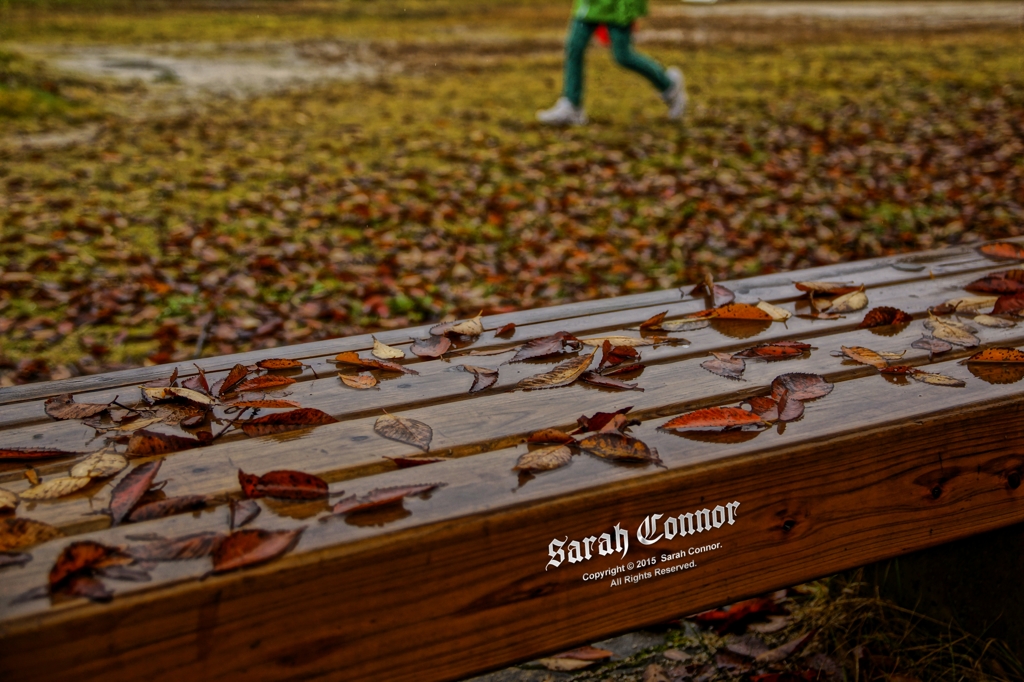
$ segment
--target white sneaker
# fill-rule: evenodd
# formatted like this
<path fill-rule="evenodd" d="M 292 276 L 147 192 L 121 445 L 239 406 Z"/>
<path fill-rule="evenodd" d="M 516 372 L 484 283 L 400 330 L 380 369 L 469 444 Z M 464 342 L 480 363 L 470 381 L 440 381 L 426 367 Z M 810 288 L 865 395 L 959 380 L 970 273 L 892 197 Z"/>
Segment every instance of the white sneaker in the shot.
<path fill-rule="evenodd" d="M 660 95 L 669 108 L 668 116 L 670 120 L 677 120 L 681 119 L 685 111 L 687 101 L 687 97 L 685 91 L 685 83 L 683 75 L 679 68 L 675 67 L 671 67 L 666 71 L 666 75 L 673 84 Z"/>
<path fill-rule="evenodd" d="M 586 115 L 581 107 L 577 107 L 570 102 L 566 97 L 560 97 L 553 107 L 549 109 L 537 111 L 536 117 L 538 121 L 545 124 L 555 126 L 584 125 L 588 122 Z"/>

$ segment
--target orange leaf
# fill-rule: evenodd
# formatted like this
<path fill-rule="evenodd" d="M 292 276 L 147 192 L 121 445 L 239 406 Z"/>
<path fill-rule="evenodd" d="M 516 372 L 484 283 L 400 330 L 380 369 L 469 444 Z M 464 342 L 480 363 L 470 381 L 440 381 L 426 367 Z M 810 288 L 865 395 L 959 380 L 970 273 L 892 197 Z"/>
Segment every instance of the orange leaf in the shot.
<path fill-rule="evenodd" d="M 255 366 L 265 370 L 279 370 L 301 368 L 304 366 L 302 362 L 297 360 L 291 359 L 272 358 L 258 361 Z"/>
<path fill-rule="evenodd" d="M 774 319 L 768 313 L 754 305 L 742 303 L 731 303 L 715 309 L 715 319 L 722 319 L 749 320 L 766 321 L 770 322 Z"/>
<path fill-rule="evenodd" d="M 495 336 L 498 337 L 508 338 L 514 335 L 516 327 L 516 323 L 508 323 L 500 328 L 495 332 Z"/>
<path fill-rule="evenodd" d="M 575 439 L 570 435 L 552 428 L 548 428 L 533 433 L 527 438 L 527 442 L 532 443 L 557 443 L 559 444 L 574 443 Z"/>
<path fill-rule="evenodd" d="M 662 425 L 659 429 L 690 430 L 722 429 L 762 424 L 764 420 L 758 415 L 738 407 L 713 407 L 701 409 L 680 415 Z"/>
<path fill-rule="evenodd" d="M 58 458 L 61 457 L 76 457 L 85 453 L 66 451 L 48 448 L 2 448 L 0 451 L 0 461 L 31 461 Z"/>
<path fill-rule="evenodd" d="M 295 379 L 283 376 L 266 375 L 253 378 L 238 384 L 232 392 L 260 391 L 272 388 L 289 385 L 296 383 Z"/>
<path fill-rule="evenodd" d="M 975 354 L 963 361 L 965 363 L 1024 363 L 1024 351 L 1012 348 L 997 347 L 987 349 Z"/>
<path fill-rule="evenodd" d="M 653 316 L 643 322 L 639 325 L 639 329 L 644 330 L 661 330 L 661 325 L 668 312 L 664 311 Z"/>
<path fill-rule="evenodd" d="M 1024 260 L 1024 247 L 1014 243 L 1008 242 L 993 242 L 979 247 L 978 251 L 982 254 L 988 257 L 999 260 Z"/>
<path fill-rule="evenodd" d="M 249 373 L 247 366 L 240 364 L 236 364 L 230 371 L 222 383 L 219 390 L 218 395 L 222 396 L 227 393 L 232 391 L 238 384 L 242 382 Z"/>

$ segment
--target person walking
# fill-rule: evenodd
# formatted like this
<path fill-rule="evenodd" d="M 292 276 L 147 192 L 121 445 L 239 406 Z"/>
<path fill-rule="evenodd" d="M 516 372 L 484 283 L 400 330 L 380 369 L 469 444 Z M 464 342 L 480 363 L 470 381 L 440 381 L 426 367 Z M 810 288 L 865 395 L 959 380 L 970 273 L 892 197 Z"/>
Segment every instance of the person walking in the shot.
<path fill-rule="evenodd" d="M 677 120 L 682 117 L 686 104 L 685 86 L 682 72 L 676 67 L 666 69 L 654 60 L 635 51 L 632 44 L 632 25 L 638 18 L 647 14 L 647 0 L 574 0 L 571 21 L 567 38 L 562 95 L 551 109 L 537 111 L 537 119 L 542 123 L 550 125 L 583 125 L 588 121 L 582 105 L 584 62 L 585 52 L 592 36 L 602 26 L 606 27 L 615 61 L 621 66 L 639 73 L 652 83 L 669 109 L 669 119 Z"/>

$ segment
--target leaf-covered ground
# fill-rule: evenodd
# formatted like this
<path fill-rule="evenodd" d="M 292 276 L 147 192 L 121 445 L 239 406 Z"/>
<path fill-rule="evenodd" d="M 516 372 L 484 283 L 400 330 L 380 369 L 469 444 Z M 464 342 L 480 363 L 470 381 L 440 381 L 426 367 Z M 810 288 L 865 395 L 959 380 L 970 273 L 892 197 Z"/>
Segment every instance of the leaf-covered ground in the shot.
<path fill-rule="evenodd" d="M 488 35 L 476 36 L 448 13 L 399 24 L 366 13 L 364 50 L 391 67 L 372 81 L 331 82 L 253 97 L 178 97 L 173 85 L 95 83 L 35 65 L 8 43 L 0 52 L 0 113 L 5 131 L 0 161 L 0 343 L 5 383 L 312 340 L 445 317 L 534 307 L 693 283 L 707 270 L 720 280 L 1024 232 L 1024 70 L 1020 69 L 1019 32 L 995 30 L 893 36 L 859 32 L 775 34 L 775 41 L 646 42 L 643 49 L 686 72 L 692 106 L 681 126 L 664 120 L 663 106 L 645 82 L 614 67 L 604 49 L 591 48 L 588 102 L 591 126 L 567 130 L 547 130 L 533 123 L 533 111 L 554 101 L 561 80 L 558 38 L 565 16 L 550 11 L 537 13 L 536 42 L 526 38 L 520 13 L 488 15 Z M 324 61 L 352 47 L 348 42 L 310 41 L 304 48 Z M 117 13 L 100 15 L 95 25 L 115 31 Z M 511 38 L 492 39 L 503 16 Z M 15 21 L 12 36 L 34 35 Z M 40 41 L 53 26 L 39 24 Z"/>

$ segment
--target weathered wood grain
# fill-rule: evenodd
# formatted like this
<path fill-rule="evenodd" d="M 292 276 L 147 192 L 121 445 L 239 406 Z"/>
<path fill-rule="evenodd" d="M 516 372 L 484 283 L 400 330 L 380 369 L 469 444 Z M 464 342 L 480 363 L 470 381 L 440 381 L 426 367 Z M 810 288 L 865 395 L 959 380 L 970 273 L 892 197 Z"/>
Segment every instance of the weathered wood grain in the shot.
<path fill-rule="evenodd" d="M 75 605 L 7 619 L 1 631 L 11 654 L 0 659 L 0 674 L 16 676 L 27 669 L 53 679 L 91 679 L 109 675 L 111 659 L 123 677 L 212 679 L 227 676 L 416 680 L 454 679 L 502 662 L 535 656 L 631 626 L 655 622 L 752 594 L 1024 519 L 1023 492 L 1010 486 L 1008 474 L 1024 466 L 1024 436 L 1018 427 L 1002 433 L 993 422 L 1019 423 L 1023 405 L 1013 386 L 969 386 L 960 397 L 936 387 L 898 388 L 874 377 L 844 383 L 769 447 L 755 440 L 726 447 L 678 438 L 668 445 L 669 434 L 643 434 L 662 447 L 668 471 L 635 470 L 585 459 L 511 490 L 507 473 L 516 452 L 492 453 L 443 465 L 450 485 L 428 501 L 407 503 L 413 515 L 372 531 L 340 522 L 311 525 L 294 555 L 260 569 L 156 590 L 131 586 L 109 606 Z M 719 541 L 723 547 L 695 557 L 695 568 L 618 587 L 582 580 L 583 573 L 624 563 L 618 556 L 544 570 L 552 538 L 578 538 L 607 531 L 618 522 L 632 534 L 628 561 Z M 735 523 L 692 541 L 678 540 L 643 551 L 635 540 L 635 530 L 647 515 L 679 513 L 740 500 Z M 378 477 L 392 482 L 413 480 L 409 470 Z M 884 397 L 895 390 L 905 393 L 895 404 Z M 942 370 L 955 375 L 964 368 L 950 365 Z"/>
<path fill-rule="evenodd" d="M 825 266 L 800 271 L 799 278 L 804 280 L 847 279 L 852 277 L 868 285 L 913 280 L 932 274 L 939 276 L 994 266 L 992 261 L 981 256 L 972 248 L 958 247 L 914 254 Z M 183 377 L 195 374 L 194 362 L 190 361 L 73 378 L 61 381 L 0 388 L 0 405 L 23 402 L 61 393 L 77 393 L 134 385 L 167 376 L 176 366 Z M 486 317 L 486 327 L 493 330 L 509 322 L 521 325 L 599 315 L 605 313 L 675 303 L 681 301 L 678 289 L 660 291 L 521 311 Z M 346 338 L 300 344 L 285 348 L 254 351 L 229 356 L 197 359 L 195 363 L 207 371 L 226 371 L 236 362 L 247 364 L 269 357 L 308 359 L 349 350 L 365 350 L 372 347 L 371 335 L 365 334 Z M 772 274 L 723 283 L 741 295 L 773 300 L 792 296 L 792 274 Z M 390 345 L 407 344 L 412 339 L 426 336 L 431 324 L 406 329 L 385 331 L 375 334 L 381 341 Z M 894 268 L 894 264 L 921 266 L 921 271 Z"/>

